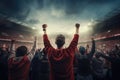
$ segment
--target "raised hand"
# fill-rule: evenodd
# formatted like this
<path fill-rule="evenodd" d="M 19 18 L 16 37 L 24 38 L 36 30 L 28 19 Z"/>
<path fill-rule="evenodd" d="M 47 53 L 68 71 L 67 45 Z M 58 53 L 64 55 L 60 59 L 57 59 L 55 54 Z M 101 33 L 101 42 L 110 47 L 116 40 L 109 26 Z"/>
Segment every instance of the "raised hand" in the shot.
<path fill-rule="evenodd" d="M 79 30 L 80 24 L 78 23 L 75 24 L 76 30 L 76 34 L 80 33 L 79 32 Z"/>
<path fill-rule="evenodd" d="M 79 28 L 80 26 L 79 22 L 78 24 L 77 22 L 75 25 L 76 28 Z"/>
<path fill-rule="evenodd" d="M 43 31 L 46 31 L 47 25 L 48 24 L 44 24 L 42 25 Z"/>
<path fill-rule="evenodd" d="M 93 41 L 94 39 L 92 36 L 91 40 Z"/>

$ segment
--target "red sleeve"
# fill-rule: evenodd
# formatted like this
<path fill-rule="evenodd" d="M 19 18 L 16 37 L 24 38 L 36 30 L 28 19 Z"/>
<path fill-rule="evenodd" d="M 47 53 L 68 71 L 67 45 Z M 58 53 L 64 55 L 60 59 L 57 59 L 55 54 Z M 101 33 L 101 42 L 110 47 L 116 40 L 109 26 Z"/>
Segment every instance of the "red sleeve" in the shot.
<path fill-rule="evenodd" d="M 49 48 L 52 47 L 49 40 L 48 41 L 48 37 L 47 34 L 44 34 L 43 36 L 43 40 L 45 49 L 45 53 L 47 53 Z"/>
<path fill-rule="evenodd" d="M 76 46 L 77 47 L 79 36 L 78 34 L 75 34 L 74 37 L 69 46 L 68 49 L 72 51 L 75 51 Z"/>

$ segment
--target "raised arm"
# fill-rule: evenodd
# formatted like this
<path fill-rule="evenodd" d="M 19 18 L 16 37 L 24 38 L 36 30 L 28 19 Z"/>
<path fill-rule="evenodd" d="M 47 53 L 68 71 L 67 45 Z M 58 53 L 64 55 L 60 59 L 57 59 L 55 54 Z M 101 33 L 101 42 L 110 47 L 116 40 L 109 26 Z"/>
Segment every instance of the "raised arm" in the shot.
<path fill-rule="evenodd" d="M 10 48 L 10 52 L 13 53 L 15 53 L 15 40 L 11 40 Z"/>
<path fill-rule="evenodd" d="M 77 47 L 79 35 L 79 30 L 80 24 L 76 23 L 78 24 L 75 24 L 76 31 L 74 37 L 69 46 L 68 49 L 73 50 L 75 50 L 76 46 Z"/>
<path fill-rule="evenodd" d="M 37 42 L 37 37 L 35 37 L 34 40 L 33 46 L 31 50 L 28 54 L 29 55 L 27 55 L 29 60 L 31 61 L 33 58 L 35 54 Z"/>
<path fill-rule="evenodd" d="M 42 26 L 44 34 L 46 34 L 46 32 L 47 24 L 43 24 Z"/>
<path fill-rule="evenodd" d="M 75 24 L 76 30 L 75 34 L 79 34 L 79 30 L 80 24 L 77 23 Z"/>
<path fill-rule="evenodd" d="M 43 24 L 42 26 L 44 34 L 43 36 L 43 40 L 45 48 L 45 49 L 49 49 L 47 48 L 51 47 L 50 41 L 49 41 L 46 30 L 47 26 L 47 24 Z"/>
<path fill-rule="evenodd" d="M 30 52 L 34 55 L 36 48 L 37 41 L 37 37 L 34 38 L 34 43 L 32 48 Z"/>
<path fill-rule="evenodd" d="M 92 47 L 90 53 L 89 52 L 88 56 L 90 60 L 93 56 L 95 52 L 95 42 L 94 38 L 90 39 L 92 40 Z"/>
<path fill-rule="evenodd" d="M 15 40 L 11 40 L 10 45 L 10 46 L 9 50 L 10 54 L 9 58 L 15 57 Z"/>

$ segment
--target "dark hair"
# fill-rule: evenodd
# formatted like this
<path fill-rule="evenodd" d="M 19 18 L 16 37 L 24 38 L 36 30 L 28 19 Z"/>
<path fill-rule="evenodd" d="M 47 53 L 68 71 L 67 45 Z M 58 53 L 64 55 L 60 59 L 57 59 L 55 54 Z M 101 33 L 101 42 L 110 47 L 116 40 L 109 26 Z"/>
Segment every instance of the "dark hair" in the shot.
<path fill-rule="evenodd" d="M 65 43 L 65 36 L 61 34 L 59 34 L 58 36 L 57 34 L 56 41 L 55 42 L 58 48 L 61 48 Z"/>
<path fill-rule="evenodd" d="M 27 54 L 28 49 L 27 48 L 26 46 L 21 46 L 17 48 L 16 51 L 16 57 L 25 56 L 23 55 Z"/>
<path fill-rule="evenodd" d="M 84 50 L 86 49 L 82 46 L 79 47 L 79 52 L 83 55 L 84 55 L 86 50 Z"/>

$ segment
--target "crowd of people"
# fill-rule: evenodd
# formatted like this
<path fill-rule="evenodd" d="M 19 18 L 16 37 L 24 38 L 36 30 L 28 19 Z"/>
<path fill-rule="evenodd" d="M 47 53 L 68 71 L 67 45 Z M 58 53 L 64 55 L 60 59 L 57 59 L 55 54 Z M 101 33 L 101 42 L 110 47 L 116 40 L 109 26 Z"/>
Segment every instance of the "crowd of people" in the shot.
<path fill-rule="evenodd" d="M 44 32 L 43 36 L 44 48 L 42 49 L 36 49 L 37 42 L 37 38 L 35 37 L 34 39 L 34 43 L 32 49 L 29 51 L 27 47 L 23 45 L 24 46 L 19 46 L 18 48 L 14 49 L 15 44 L 15 40 L 11 40 L 11 45 L 9 49 L 7 48 L 3 45 L 0 49 L 0 80 L 120 80 L 120 46 L 116 45 L 114 47 L 112 50 L 106 51 L 102 49 L 97 49 L 96 46 L 98 46 L 95 41 L 93 37 L 91 40 L 91 44 L 92 42 L 91 49 L 89 46 L 91 45 L 87 45 L 87 47 L 79 46 L 77 48 L 79 36 L 79 30 L 80 24 L 76 24 L 75 27 L 76 27 L 76 31 L 72 41 L 71 41 L 70 45 L 66 48 L 63 47 L 65 43 L 65 36 L 61 34 L 58 35 L 55 40 L 55 45 L 56 43 L 57 47 L 56 49 L 52 47 L 52 46 L 47 35 L 47 30 L 46 32 L 47 25 L 45 24 L 41 27 L 43 27 L 43 32 Z"/>

